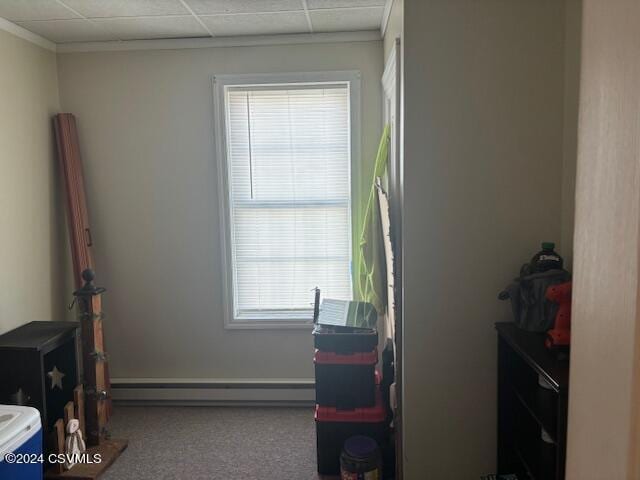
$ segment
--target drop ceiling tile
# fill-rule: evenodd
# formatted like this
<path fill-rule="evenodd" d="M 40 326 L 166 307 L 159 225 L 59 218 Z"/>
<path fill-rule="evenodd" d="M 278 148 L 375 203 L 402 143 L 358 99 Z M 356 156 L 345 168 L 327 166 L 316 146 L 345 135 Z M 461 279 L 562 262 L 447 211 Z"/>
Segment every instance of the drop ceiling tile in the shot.
<path fill-rule="evenodd" d="M 322 9 L 333 8 L 356 7 L 383 6 L 385 5 L 385 0 L 307 0 L 308 9 Z"/>
<path fill-rule="evenodd" d="M 303 10 L 303 5 L 302 0 L 186 0 L 186 2 L 193 11 L 198 14 L 243 13 L 250 13 L 280 11 L 290 11 Z"/>
<path fill-rule="evenodd" d="M 120 40 L 156 39 L 161 38 L 178 38 L 209 37 L 208 33 L 196 19 L 192 16 L 152 17 L 106 18 L 93 19 L 92 21 L 104 27 L 115 34 Z"/>
<path fill-rule="evenodd" d="M 0 0 L 0 17 L 13 21 L 47 20 L 79 18 L 79 16 L 53 0 Z"/>
<path fill-rule="evenodd" d="M 204 16 L 200 17 L 215 36 L 256 35 L 298 33 L 309 33 L 308 23 L 304 12 L 288 12 L 282 13 L 242 14 L 226 15 Z"/>
<path fill-rule="evenodd" d="M 84 19 L 70 19 L 66 20 L 54 20 L 38 21 L 16 22 L 18 25 L 51 41 L 57 43 L 79 42 L 86 41 L 99 41 L 116 40 L 117 38 L 107 30 Z"/>
<path fill-rule="evenodd" d="M 190 13 L 182 4 L 179 0 L 61 0 L 67 5 L 86 17 L 94 18 L 103 17 L 125 17 L 142 16 L 165 15 L 187 15 Z"/>
<path fill-rule="evenodd" d="M 367 8 L 311 10 L 310 15 L 314 32 L 352 31 L 363 30 L 372 30 L 380 28 L 383 12 L 383 7 L 374 7 L 372 8 Z"/>

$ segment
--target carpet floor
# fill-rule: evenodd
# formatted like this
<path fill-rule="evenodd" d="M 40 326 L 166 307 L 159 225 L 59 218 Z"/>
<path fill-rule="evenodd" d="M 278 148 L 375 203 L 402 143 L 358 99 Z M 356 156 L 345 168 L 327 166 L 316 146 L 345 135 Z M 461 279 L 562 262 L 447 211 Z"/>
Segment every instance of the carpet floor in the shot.
<path fill-rule="evenodd" d="M 315 450 L 315 428 L 312 408 L 261 408 L 219 407 L 128 407 L 115 405 L 110 427 L 112 438 L 128 438 L 129 446 L 100 480 L 183 480 L 317 480 Z"/>

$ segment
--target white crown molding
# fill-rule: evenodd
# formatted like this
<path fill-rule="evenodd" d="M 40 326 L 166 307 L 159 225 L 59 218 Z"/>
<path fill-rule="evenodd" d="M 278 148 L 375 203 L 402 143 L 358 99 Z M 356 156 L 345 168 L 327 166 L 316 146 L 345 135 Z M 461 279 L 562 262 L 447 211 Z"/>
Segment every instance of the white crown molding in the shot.
<path fill-rule="evenodd" d="M 395 0 L 386 0 L 385 4 L 382 18 L 380 31 L 383 38 L 385 34 L 387 29 L 387 28 L 392 8 L 393 4 Z"/>
<path fill-rule="evenodd" d="M 61 44 L 57 44 L 57 53 L 66 53 L 108 51 L 144 50 L 156 50 L 179 49 L 225 47 L 278 45 L 322 43 L 335 43 L 377 41 L 381 40 L 380 31 L 374 30 L 372 31 L 344 32 L 329 33 L 266 35 L 204 38 L 161 39 L 147 40 L 114 41 L 98 42 L 84 42 Z"/>
<path fill-rule="evenodd" d="M 0 30 L 2 30 L 12 34 L 22 39 L 30 42 L 38 46 L 54 52 L 56 51 L 56 44 L 18 25 L 0 17 Z"/>

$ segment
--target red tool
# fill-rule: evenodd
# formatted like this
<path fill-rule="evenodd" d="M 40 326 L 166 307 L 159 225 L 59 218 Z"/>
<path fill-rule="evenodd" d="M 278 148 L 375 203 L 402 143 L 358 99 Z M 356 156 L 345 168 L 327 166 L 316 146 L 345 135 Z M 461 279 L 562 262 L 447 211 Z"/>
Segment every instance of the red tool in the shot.
<path fill-rule="evenodd" d="M 553 285 L 547 288 L 545 295 L 547 299 L 559 305 L 553 328 L 547 332 L 547 336 L 545 342 L 545 346 L 550 349 L 561 348 L 568 348 L 570 344 L 571 316 L 571 300 L 572 282 Z"/>

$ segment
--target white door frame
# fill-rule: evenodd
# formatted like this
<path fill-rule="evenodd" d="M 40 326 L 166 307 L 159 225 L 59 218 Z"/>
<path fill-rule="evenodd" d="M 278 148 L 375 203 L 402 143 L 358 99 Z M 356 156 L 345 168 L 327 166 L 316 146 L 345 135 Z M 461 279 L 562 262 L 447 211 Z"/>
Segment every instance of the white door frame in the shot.
<path fill-rule="evenodd" d="M 394 45 L 386 62 L 382 77 L 383 97 L 383 115 L 384 123 L 390 125 L 389 162 L 388 166 L 389 180 L 389 199 L 391 226 L 391 237 L 394 255 L 393 262 L 393 278 L 388 279 L 391 285 L 388 310 L 393 317 L 396 373 L 395 379 L 396 387 L 396 416 L 395 420 L 396 436 L 396 479 L 402 479 L 403 452 L 403 422 L 402 409 L 403 387 L 403 345 L 402 326 L 403 322 L 402 309 L 403 296 L 402 271 L 403 258 L 402 245 L 403 172 L 401 134 L 402 130 L 401 89 L 401 51 L 400 38 L 396 38 Z"/>

